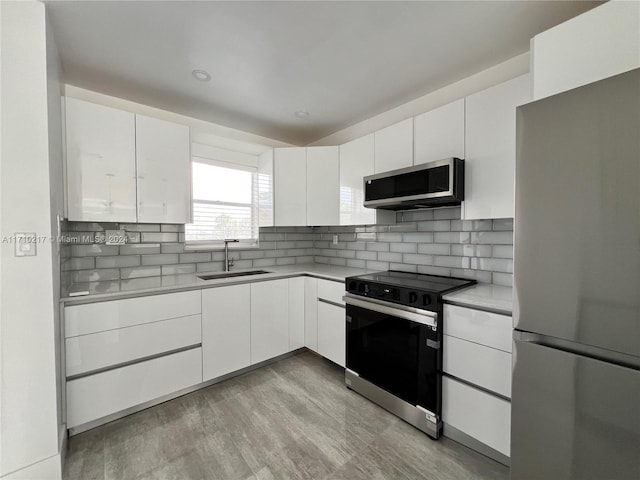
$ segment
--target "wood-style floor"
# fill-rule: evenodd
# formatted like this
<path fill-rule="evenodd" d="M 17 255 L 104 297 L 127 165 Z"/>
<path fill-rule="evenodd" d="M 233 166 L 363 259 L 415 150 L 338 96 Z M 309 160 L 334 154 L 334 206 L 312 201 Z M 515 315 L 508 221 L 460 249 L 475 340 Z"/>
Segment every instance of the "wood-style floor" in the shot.
<path fill-rule="evenodd" d="M 328 480 L 483 479 L 507 479 L 509 475 L 507 468 L 446 438 L 432 441 L 423 433 L 345 387 L 343 369 L 309 352 L 304 352 L 271 365 L 198 391 L 70 438 L 64 479 L 177 479 L 181 480 L 202 479 L 324 479 Z"/>

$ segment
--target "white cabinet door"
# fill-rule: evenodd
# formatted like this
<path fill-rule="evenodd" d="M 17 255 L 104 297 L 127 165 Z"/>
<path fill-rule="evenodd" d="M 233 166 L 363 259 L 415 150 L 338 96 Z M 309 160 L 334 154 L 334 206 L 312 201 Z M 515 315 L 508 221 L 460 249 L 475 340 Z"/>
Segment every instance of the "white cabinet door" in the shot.
<path fill-rule="evenodd" d="M 378 131 L 374 133 L 375 141 L 375 154 L 374 169 L 375 173 L 379 173 L 411 166 L 413 162 L 413 117 Z"/>
<path fill-rule="evenodd" d="M 307 225 L 315 226 L 339 225 L 340 198 L 339 179 L 339 151 L 337 146 L 328 146 L 326 147 L 310 147 L 306 149 L 307 173 Z"/>
<path fill-rule="evenodd" d="M 250 303 L 251 289 L 249 284 L 206 289 L 202 290 L 202 340 L 203 362 L 203 380 L 206 381 L 241 369 L 251 364 L 251 316 Z"/>
<path fill-rule="evenodd" d="M 317 333 L 318 310 L 317 284 L 318 280 L 315 278 L 305 277 L 305 327 L 304 331 L 305 335 L 305 346 L 310 349 L 316 352 L 318 351 Z"/>
<path fill-rule="evenodd" d="M 136 114 L 136 147 L 138 210 L 138 222 L 185 224 L 191 222 L 191 173 L 190 150 L 190 132 L 187 126 Z"/>
<path fill-rule="evenodd" d="M 67 382 L 66 386 L 67 416 L 67 427 L 71 428 L 158 398 L 198 384 L 202 382 L 202 362 L 201 347 L 188 350 L 84 377 Z"/>
<path fill-rule="evenodd" d="M 363 207 L 364 199 L 363 177 L 374 174 L 374 133 L 339 146 L 340 164 L 340 225 L 387 224 L 395 224 L 395 212 L 368 208 Z"/>
<path fill-rule="evenodd" d="M 539 99 L 565 91 L 640 67 L 640 2 L 634 1 L 608 2 L 571 19 L 533 37 L 531 44 L 531 64 L 533 76 L 534 98 Z"/>
<path fill-rule="evenodd" d="M 531 75 L 527 74 L 477 93 L 466 98 L 465 199 L 462 211 L 462 219 L 512 218 L 514 214 L 514 199 L 516 140 L 516 107 L 531 100 Z"/>
<path fill-rule="evenodd" d="M 505 455 L 510 457 L 510 419 L 511 405 L 508 401 L 445 376 L 442 380 L 442 397 L 443 401 L 442 416 L 443 422 L 446 424 L 444 429 L 446 436 L 446 426 L 450 425 Z"/>
<path fill-rule="evenodd" d="M 136 222 L 135 128 L 134 114 L 68 97 L 66 101 L 67 196 L 68 220 L 75 221 L 120 222 Z"/>
<path fill-rule="evenodd" d="M 376 210 L 363 207 L 364 198 L 363 177 L 374 173 L 374 134 L 351 141 L 340 146 L 340 225 L 375 224 Z"/>
<path fill-rule="evenodd" d="M 306 148 L 275 148 L 274 153 L 274 202 L 275 226 L 307 226 L 306 187 Z"/>
<path fill-rule="evenodd" d="M 415 117 L 414 122 L 414 164 L 416 165 L 451 157 L 465 158 L 464 142 L 465 124 L 465 100 L 461 99 Z"/>
<path fill-rule="evenodd" d="M 289 352 L 289 300 L 288 279 L 251 283 L 251 364 L 255 364 Z"/>
<path fill-rule="evenodd" d="M 269 227 L 274 226 L 274 202 L 273 179 L 273 160 L 274 154 L 272 149 L 258 156 L 258 195 L 259 227 Z"/>
<path fill-rule="evenodd" d="M 289 321 L 289 352 L 305 346 L 305 277 L 296 277 L 288 279 L 289 295 L 289 309 L 288 313 Z"/>
<path fill-rule="evenodd" d="M 319 300 L 318 303 L 318 353 L 341 366 L 345 368 L 346 362 L 346 318 L 345 309 Z"/>

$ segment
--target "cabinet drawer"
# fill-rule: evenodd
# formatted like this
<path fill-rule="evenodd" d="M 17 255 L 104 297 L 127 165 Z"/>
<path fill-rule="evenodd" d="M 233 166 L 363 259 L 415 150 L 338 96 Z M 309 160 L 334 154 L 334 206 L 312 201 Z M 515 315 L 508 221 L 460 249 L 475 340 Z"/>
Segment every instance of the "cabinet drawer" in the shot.
<path fill-rule="evenodd" d="M 512 352 L 512 317 L 468 308 L 451 305 L 444 305 L 444 324 L 443 328 L 444 334 L 477 343 L 508 352 Z"/>
<path fill-rule="evenodd" d="M 444 334 L 443 357 L 443 368 L 444 372 L 510 398 L 511 394 L 511 354 L 506 352 L 449 336 Z"/>
<path fill-rule="evenodd" d="M 154 355 L 201 343 L 201 316 L 199 314 L 179 318 L 74 337 L 66 339 L 66 376 L 71 376 L 80 374 Z"/>
<path fill-rule="evenodd" d="M 201 313 L 201 290 L 192 291 L 119 300 L 65 307 L 65 334 L 66 338 L 137 325 L 168 319 L 193 315 Z"/>
<path fill-rule="evenodd" d="M 447 377 L 443 377 L 442 381 L 443 389 L 442 393 L 443 401 L 443 422 L 467 434 L 506 456 L 510 456 L 510 412 L 511 406 L 510 402 Z"/>
<path fill-rule="evenodd" d="M 69 428 L 80 425 L 197 384 L 202 382 L 202 356 L 201 347 L 185 351 L 67 382 L 67 424 Z"/>
<path fill-rule="evenodd" d="M 343 305 L 344 305 L 342 298 L 345 293 L 345 287 L 344 282 L 336 282 L 322 279 L 318 279 L 317 290 L 318 294 L 318 298 L 326 300 Z"/>

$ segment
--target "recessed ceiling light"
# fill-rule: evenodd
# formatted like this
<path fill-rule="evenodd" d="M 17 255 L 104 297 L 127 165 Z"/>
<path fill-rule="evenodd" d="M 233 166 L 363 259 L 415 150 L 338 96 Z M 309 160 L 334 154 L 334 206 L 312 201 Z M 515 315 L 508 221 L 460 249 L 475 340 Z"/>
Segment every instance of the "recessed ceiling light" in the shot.
<path fill-rule="evenodd" d="M 211 80 L 211 75 L 207 72 L 204 70 L 198 69 L 196 69 L 192 71 L 192 75 L 195 79 L 200 81 L 207 82 Z"/>
<path fill-rule="evenodd" d="M 295 117 L 299 118 L 300 119 L 305 119 L 309 117 L 309 112 L 307 111 L 300 110 L 295 112 L 294 113 Z"/>

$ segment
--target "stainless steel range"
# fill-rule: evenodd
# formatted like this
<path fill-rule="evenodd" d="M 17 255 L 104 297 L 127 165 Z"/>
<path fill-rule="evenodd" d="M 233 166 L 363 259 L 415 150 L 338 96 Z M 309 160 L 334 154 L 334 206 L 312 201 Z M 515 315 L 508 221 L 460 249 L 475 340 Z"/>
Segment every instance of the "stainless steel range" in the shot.
<path fill-rule="evenodd" d="M 423 431 L 436 440 L 441 434 L 442 318 L 443 306 L 442 295 L 475 284 L 474 280 L 391 271 L 346 278 L 346 296 L 345 294 L 347 327 L 346 364 L 346 386 L 371 400 Z"/>

